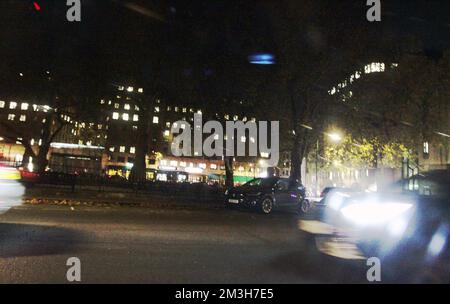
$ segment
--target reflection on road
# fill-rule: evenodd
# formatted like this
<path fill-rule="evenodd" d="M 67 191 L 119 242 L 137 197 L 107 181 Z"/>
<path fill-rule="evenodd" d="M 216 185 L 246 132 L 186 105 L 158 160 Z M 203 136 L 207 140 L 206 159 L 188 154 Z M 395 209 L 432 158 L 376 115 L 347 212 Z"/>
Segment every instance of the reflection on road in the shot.
<path fill-rule="evenodd" d="M 353 240 L 349 238 L 339 237 L 339 231 L 333 226 L 317 220 L 299 220 L 298 224 L 298 228 L 302 231 L 315 235 L 315 243 L 318 250 L 324 254 L 335 257 L 348 260 L 360 260 L 365 258 L 361 251 L 358 248 Z"/>

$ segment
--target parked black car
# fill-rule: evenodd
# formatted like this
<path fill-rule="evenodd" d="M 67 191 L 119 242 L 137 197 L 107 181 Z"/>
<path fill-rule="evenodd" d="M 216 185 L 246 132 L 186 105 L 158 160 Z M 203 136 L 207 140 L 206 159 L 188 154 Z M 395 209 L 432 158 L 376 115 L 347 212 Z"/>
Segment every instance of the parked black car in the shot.
<path fill-rule="evenodd" d="M 242 207 L 259 209 L 263 214 L 269 214 L 275 209 L 285 207 L 296 207 L 302 212 L 307 212 L 307 208 L 301 205 L 308 202 L 305 201 L 305 187 L 299 183 L 286 178 L 271 177 L 269 178 L 256 178 L 239 187 L 233 188 L 225 192 L 225 205 L 228 207 Z"/>

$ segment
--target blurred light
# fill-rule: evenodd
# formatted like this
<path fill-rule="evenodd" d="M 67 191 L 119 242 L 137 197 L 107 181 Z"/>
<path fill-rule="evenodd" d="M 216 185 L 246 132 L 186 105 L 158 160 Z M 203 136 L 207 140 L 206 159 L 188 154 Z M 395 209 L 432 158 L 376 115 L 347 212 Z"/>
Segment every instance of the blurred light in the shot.
<path fill-rule="evenodd" d="M 340 134 L 336 133 L 330 133 L 328 134 L 327 134 L 332 141 L 336 142 L 340 142 L 342 140 L 342 136 Z"/>
<path fill-rule="evenodd" d="M 403 203 L 383 203 L 369 202 L 367 203 L 360 203 L 352 204 L 341 209 L 341 212 L 346 219 L 352 222 L 357 225 L 364 226 L 370 225 L 374 225 L 386 223 L 396 218 L 411 208 L 413 204 Z"/>
<path fill-rule="evenodd" d="M 33 3 L 35 10 L 40 11 L 41 9 L 40 5 L 36 2 L 33 2 Z"/>
<path fill-rule="evenodd" d="M 134 166 L 134 164 L 132 163 L 126 163 L 126 168 L 128 169 L 132 169 Z"/>
<path fill-rule="evenodd" d="M 448 230 L 445 226 L 441 226 L 438 230 L 433 236 L 428 247 L 428 255 L 432 257 L 434 257 L 439 256 L 442 251 L 444 250 L 447 240 L 448 234 Z"/>
<path fill-rule="evenodd" d="M 332 193 L 330 193 L 327 200 L 328 200 L 327 206 L 335 210 L 339 210 L 343 203 L 346 198 L 350 197 L 348 194 L 337 192 L 332 191 Z"/>
<path fill-rule="evenodd" d="M 104 147 L 98 146 L 93 146 L 77 144 L 59 143 L 51 143 L 51 147 L 53 148 L 60 149 L 79 149 L 83 148 L 88 149 L 96 149 L 100 150 L 104 149 Z"/>
<path fill-rule="evenodd" d="M 393 236 L 397 237 L 402 236 L 408 226 L 408 222 L 406 218 L 401 217 L 397 219 L 388 224 L 387 229 L 389 233 Z"/>
<path fill-rule="evenodd" d="M 254 54 L 249 56 L 248 59 L 251 64 L 266 65 L 271 65 L 275 64 L 275 58 L 272 54 L 266 53 L 260 53 L 258 54 Z"/>
<path fill-rule="evenodd" d="M 159 166 L 160 171 L 161 170 L 168 171 L 175 171 L 176 169 L 176 167 L 168 166 Z"/>
<path fill-rule="evenodd" d="M 199 174 L 203 173 L 203 169 L 200 168 L 186 167 L 185 170 L 188 173 L 195 174 Z"/>

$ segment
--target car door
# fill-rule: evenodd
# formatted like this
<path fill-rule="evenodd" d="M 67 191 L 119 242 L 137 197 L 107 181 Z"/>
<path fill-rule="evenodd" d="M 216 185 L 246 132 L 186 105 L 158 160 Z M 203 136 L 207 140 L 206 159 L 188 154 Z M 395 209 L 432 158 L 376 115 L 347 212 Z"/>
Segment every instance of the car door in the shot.
<path fill-rule="evenodd" d="M 275 188 L 275 200 L 277 205 L 280 206 L 285 206 L 289 204 L 289 185 L 288 181 L 284 180 L 280 180 L 276 183 Z"/>
<path fill-rule="evenodd" d="M 301 200 L 301 198 L 302 194 L 300 188 L 303 186 L 297 182 L 289 182 L 287 194 L 286 205 L 296 207 Z"/>

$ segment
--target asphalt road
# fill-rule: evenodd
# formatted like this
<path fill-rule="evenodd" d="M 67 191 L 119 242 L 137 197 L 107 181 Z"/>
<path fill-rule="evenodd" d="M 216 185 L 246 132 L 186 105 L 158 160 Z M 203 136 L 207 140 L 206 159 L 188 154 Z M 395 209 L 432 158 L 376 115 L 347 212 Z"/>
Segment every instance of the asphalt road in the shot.
<path fill-rule="evenodd" d="M 215 209 L 205 210 L 155 209 L 122 207 L 108 208 L 52 206 L 20 206 L 0 216 L 0 283 L 66 283 L 67 258 L 78 257 L 81 261 L 81 278 L 83 283 L 295 283 L 367 283 L 365 260 L 346 260 L 326 255 L 317 250 L 317 240 L 314 236 L 299 230 L 299 216 L 292 212 L 280 212 L 267 216 L 245 211 Z"/>

